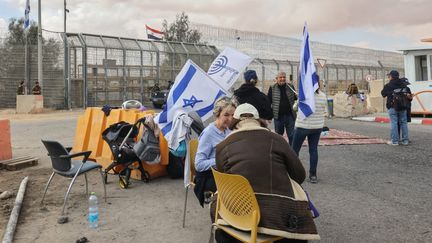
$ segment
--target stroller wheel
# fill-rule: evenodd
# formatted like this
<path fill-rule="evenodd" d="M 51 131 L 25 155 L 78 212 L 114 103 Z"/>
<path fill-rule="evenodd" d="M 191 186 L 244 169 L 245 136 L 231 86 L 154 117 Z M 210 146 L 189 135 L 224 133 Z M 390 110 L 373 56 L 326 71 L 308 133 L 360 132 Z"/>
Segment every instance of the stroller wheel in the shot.
<path fill-rule="evenodd" d="M 129 183 L 127 179 L 121 176 L 119 178 L 119 184 L 122 189 L 127 189 L 130 183 Z"/>
<path fill-rule="evenodd" d="M 141 176 L 142 181 L 146 182 L 144 183 L 149 183 L 150 181 L 150 176 L 148 172 L 146 171 L 144 171 L 144 172 Z"/>

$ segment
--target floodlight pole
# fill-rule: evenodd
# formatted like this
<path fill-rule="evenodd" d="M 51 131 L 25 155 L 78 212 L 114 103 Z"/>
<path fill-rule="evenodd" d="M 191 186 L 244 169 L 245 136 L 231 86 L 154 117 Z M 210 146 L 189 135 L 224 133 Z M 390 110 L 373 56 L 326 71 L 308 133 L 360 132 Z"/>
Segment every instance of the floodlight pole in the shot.
<path fill-rule="evenodd" d="M 41 7 L 41 0 L 38 0 L 38 78 L 39 84 L 41 87 L 41 91 L 43 95 L 43 62 L 42 43 L 42 26 Z"/>

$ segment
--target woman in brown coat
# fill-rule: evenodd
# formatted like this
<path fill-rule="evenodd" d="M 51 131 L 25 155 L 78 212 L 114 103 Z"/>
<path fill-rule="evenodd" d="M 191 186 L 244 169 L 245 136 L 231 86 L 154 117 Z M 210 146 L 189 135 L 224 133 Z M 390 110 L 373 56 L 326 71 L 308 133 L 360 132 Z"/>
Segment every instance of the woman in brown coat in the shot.
<path fill-rule="evenodd" d="M 234 114 L 234 121 L 231 134 L 216 146 L 216 164 L 217 170 L 226 173 L 243 175 L 249 181 L 254 191 L 261 209 L 261 217 L 258 227 L 258 232 L 276 235 L 289 239 L 282 242 L 299 242 L 295 240 L 316 240 L 320 239 L 309 208 L 307 198 L 300 185 L 305 179 L 305 170 L 297 156 L 283 137 L 268 130 L 262 121 L 260 122 L 257 110 L 251 105 L 246 103 L 237 107 Z"/>

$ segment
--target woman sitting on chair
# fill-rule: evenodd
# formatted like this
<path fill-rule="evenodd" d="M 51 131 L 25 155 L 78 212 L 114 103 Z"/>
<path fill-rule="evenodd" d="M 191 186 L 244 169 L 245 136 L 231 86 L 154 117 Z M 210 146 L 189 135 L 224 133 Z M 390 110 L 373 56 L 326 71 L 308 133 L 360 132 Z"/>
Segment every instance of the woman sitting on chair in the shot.
<path fill-rule="evenodd" d="M 261 216 L 257 232 L 279 236 L 285 239 L 276 242 L 304 242 L 308 240 L 315 240 L 319 238 L 308 204 L 306 196 L 303 190 L 299 185 L 305 180 L 305 170 L 297 156 L 283 137 L 270 131 L 263 122 L 260 122 L 258 112 L 252 105 L 246 103 L 238 106 L 233 116 L 232 133 L 216 146 L 216 167 L 218 171 L 231 174 L 238 174 L 244 176 L 250 183 L 255 193 L 260 209 Z M 238 242 L 221 231 L 216 231 L 216 242 Z"/>
<path fill-rule="evenodd" d="M 215 147 L 220 142 L 228 135 L 230 131 L 228 128 L 232 120 L 232 118 L 236 105 L 227 97 L 222 97 L 215 102 L 213 110 L 213 114 L 215 118 L 215 121 L 207 126 L 200 135 L 197 152 L 195 159 L 195 168 L 196 170 L 194 191 L 202 207 L 207 198 L 214 192 L 216 191 L 216 187 L 213 175 L 211 171 L 211 167 L 215 167 Z"/>

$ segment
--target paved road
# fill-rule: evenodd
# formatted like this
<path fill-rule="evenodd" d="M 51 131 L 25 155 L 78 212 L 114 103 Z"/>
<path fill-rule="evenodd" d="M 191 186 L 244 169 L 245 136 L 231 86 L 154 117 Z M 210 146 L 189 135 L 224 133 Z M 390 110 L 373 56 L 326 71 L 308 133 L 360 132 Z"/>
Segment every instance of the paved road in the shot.
<path fill-rule="evenodd" d="M 409 146 L 369 145 L 353 145 L 320 147 L 320 153 L 318 175 L 320 179 L 318 185 L 305 184 L 306 188 L 311 192 L 317 205 L 321 210 L 322 215 L 317 221 L 321 236 L 324 242 L 432 242 L 432 218 L 430 214 L 432 192 L 430 188 L 432 184 L 432 159 L 431 144 L 432 126 L 410 125 L 410 136 L 413 143 Z M 354 132 L 359 134 L 388 139 L 389 129 L 389 124 L 357 122 L 348 120 L 337 119 L 328 122 L 329 127 Z M 302 161 L 306 161 L 306 149 L 300 155 Z"/>
<path fill-rule="evenodd" d="M 429 213 L 432 206 L 432 159 L 431 144 L 432 126 L 410 125 L 410 136 L 413 143 L 409 146 L 369 145 L 324 146 L 319 148 L 318 184 L 304 183 L 304 187 L 308 190 L 321 214 L 316 222 L 323 242 L 432 242 L 432 218 Z M 181 217 L 184 195 L 180 180 L 161 179 L 153 181 L 149 185 L 139 184 L 128 191 L 118 191 L 115 184 L 110 184 L 111 190 L 118 194 L 132 196 L 147 206 L 139 210 L 145 216 L 137 218 L 134 212 L 141 207 L 134 203 L 133 210 L 123 210 L 117 220 L 125 220 L 125 222 L 116 222 L 106 233 L 120 236 L 126 233 L 116 232 L 115 224 L 131 224 L 127 240 L 162 242 L 204 242 L 208 241 L 209 220 L 208 211 L 199 207 L 191 192 L 187 228 L 181 229 Z M 66 144 L 71 144 L 73 139 L 76 116 L 64 116 L 50 119 L 12 121 L 13 147 L 16 155 L 33 154 L 46 156 L 40 142 L 41 137 L 59 140 Z M 387 139 L 389 132 L 389 124 L 360 122 L 342 119 L 334 119 L 327 122 L 329 127 L 365 135 Z M 106 234 L 86 233 L 94 241 L 116 239 Z M 300 155 L 302 161 L 307 162 L 307 150 L 304 146 Z M 43 233 L 37 238 L 40 242 L 51 239 Z M 75 226 L 72 222 L 61 227 L 86 227 L 79 224 Z M 64 238 L 70 240 L 78 239 L 72 234 Z M 142 190 L 146 191 L 140 198 L 136 193 Z M 44 166 L 49 166 L 48 159 L 43 159 Z M 18 237 L 26 238 L 24 230 Z M 121 208 L 128 208 L 132 205 L 122 205 Z M 109 208 L 116 208 L 116 205 L 108 205 Z M 63 232 L 74 229 L 65 228 Z M 303 164 L 308 168 L 308 163 Z"/>

